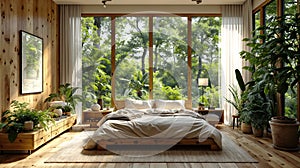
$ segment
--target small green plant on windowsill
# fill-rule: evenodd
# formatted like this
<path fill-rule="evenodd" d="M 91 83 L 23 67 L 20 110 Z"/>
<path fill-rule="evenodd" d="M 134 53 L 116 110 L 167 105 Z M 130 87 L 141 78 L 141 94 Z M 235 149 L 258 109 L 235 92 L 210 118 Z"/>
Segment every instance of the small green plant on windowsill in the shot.
<path fill-rule="evenodd" d="M 19 102 L 15 100 L 10 104 L 10 109 L 5 111 L 2 116 L 2 118 L 0 124 L 0 129 L 4 132 L 8 134 L 8 138 L 10 142 L 14 142 L 18 135 L 20 133 L 25 131 L 24 127 L 24 123 L 27 121 L 32 121 L 33 123 L 33 130 L 40 129 L 40 128 L 47 129 L 48 129 L 49 122 L 50 122 L 54 123 L 54 119 L 51 116 L 53 115 L 48 110 L 42 111 L 43 110 L 30 109 L 27 107 L 29 103 L 25 102 Z"/>

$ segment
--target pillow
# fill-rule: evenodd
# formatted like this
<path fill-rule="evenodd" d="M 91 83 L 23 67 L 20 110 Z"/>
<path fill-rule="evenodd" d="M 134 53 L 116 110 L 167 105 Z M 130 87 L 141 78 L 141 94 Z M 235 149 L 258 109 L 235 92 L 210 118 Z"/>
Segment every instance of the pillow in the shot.
<path fill-rule="evenodd" d="M 150 109 L 152 108 L 152 104 L 153 104 L 151 100 L 138 100 L 130 99 L 126 99 L 125 102 L 125 108 L 128 109 Z"/>
<path fill-rule="evenodd" d="M 185 101 L 183 100 L 155 100 L 155 107 L 158 109 L 169 109 L 176 110 L 185 109 Z"/>

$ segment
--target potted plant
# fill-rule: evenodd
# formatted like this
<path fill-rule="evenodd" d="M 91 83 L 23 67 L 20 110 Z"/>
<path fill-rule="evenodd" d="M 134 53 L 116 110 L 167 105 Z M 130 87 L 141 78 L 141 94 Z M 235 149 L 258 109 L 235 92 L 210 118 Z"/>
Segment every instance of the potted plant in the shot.
<path fill-rule="evenodd" d="M 26 127 L 25 125 L 29 123 L 30 125 L 32 122 L 32 129 L 36 129 L 40 127 L 47 129 L 49 124 L 49 122 L 54 122 L 53 118 L 51 117 L 51 113 L 48 111 L 43 111 L 32 109 L 27 108 L 28 104 L 29 103 L 23 102 L 19 102 L 14 100 L 11 104 L 11 110 L 6 110 L 3 114 L 0 125 L 0 129 L 1 129 L 8 134 L 8 138 L 10 142 L 14 142 L 17 137 L 19 133 L 24 132 Z"/>
<path fill-rule="evenodd" d="M 267 83 L 263 89 L 266 93 L 271 93 L 273 88 L 283 99 L 283 97 L 289 88 L 293 91 L 297 83 L 299 86 L 300 72 L 300 32 L 300 20 L 299 13 L 293 15 L 291 14 L 284 15 L 280 17 L 274 17 L 269 20 L 266 25 L 259 28 L 257 30 L 265 32 L 263 35 L 256 35 L 250 39 L 245 39 L 248 43 L 247 45 L 252 48 L 250 52 L 245 51 L 241 52 L 241 56 L 248 61 L 254 66 L 255 71 L 253 75 L 260 78 L 263 82 Z M 288 126 L 287 124 L 279 124 L 283 122 L 280 119 L 287 120 L 286 117 L 280 117 L 275 120 L 271 120 L 270 123 L 274 147 L 278 149 L 291 150 L 299 150 L 298 143 L 294 143 L 294 142 L 298 141 L 298 131 L 299 123 L 296 122 Z M 280 116 L 284 116 L 284 105 L 279 110 Z M 275 144 L 283 138 L 286 144 Z M 284 104 L 284 100 L 280 99 L 281 103 Z M 285 130 L 290 127 L 294 127 L 293 129 Z M 290 146 L 293 141 L 294 145 Z M 280 132 L 276 130 L 280 128 Z M 274 98 L 273 101 L 277 101 Z M 294 119 L 287 119 L 289 120 L 294 120 Z"/>
<path fill-rule="evenodd" d="M 59 100 L 65 102 L 65 106 L 64 104 L 62 107 L 66 106 L 70 106 L 72 108 L 70 109 L 75 109 L 75 105 L 80 101 L 81 101 L 81 95 L 74 94 L 76 93 L 76 91 L 80 88 L 76 87 L 72 87 L 71 84 L 67 83 L 63 85 L 60 85 L 58 92 L 59 93 L 52 93 L 46 98 L 44 102 L 51 102 L 57 100 Z"/>
<path fill-rule="evenodd" d="M 243 111 L 244 104 L 247 98 L 247 86 L 250 86 L 251 82 L 248 82 L 246 85 L 239 70 L 237 68 L 235 71 L 236 79 L 240 88 L 241 92 L 239 93 L 237 89 L 232 86 L 229 87 L 229 90 L 232 95 L 233 99 L 234 100 L 230 100 L 226 98 L 224 99 L 229 103 L 237 110 L 238 114 L 236 114 L 240 117 L 241 125 L 241 131 L 244 133 L 248 134 L 252 133 L 251 122 L 249 115 L 250 114 L 246 112 L 248 111 Z"/>
<path fill-rule="evenodd" d="M 264 92 L 259 85 L 260 84 L 257 84 L 249 90 L 247 96 L 247 100 L 245 103 L 242 111 L 245 113 L 249 114 L 249 117 L 251 124 L 252 129 L 254 136 L 259 137 L 263 136 L 263 133 L 264 129 L 268 127 L 268 121 L 270 120 L 272 111 L 273 109 L 272 102 Z"/>
<path fill-rule="evenodd" d="M 62 109 L 62 111 L 66 114 L 64 115 L 70 116 L 72 112 L 73 111 L 71 106 L 69 105 L 65 105 Z"/>

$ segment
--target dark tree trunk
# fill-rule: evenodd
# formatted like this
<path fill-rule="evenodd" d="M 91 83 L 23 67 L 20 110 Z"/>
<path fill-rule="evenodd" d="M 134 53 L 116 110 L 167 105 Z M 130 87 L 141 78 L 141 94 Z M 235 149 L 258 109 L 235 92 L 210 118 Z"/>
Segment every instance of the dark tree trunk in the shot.
<path fill-rule="evenodd" d="M 97 102 L 100 106 L 100 110 L 103 110 L 103 104 L 104 106 L 103 99 L 101 98 L 99 98 Z"/>

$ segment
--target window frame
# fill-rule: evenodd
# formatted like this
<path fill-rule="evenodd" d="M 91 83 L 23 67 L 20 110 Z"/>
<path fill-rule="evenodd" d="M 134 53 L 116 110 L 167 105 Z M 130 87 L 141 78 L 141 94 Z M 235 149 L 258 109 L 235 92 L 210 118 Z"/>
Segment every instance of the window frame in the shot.
<path fill-rule="evenodd" d="M 187 95 L 187 99 L 185 104 L 188 109 L 192 109 L 192 70 L 188 67 L 192 67 L 192 17 L 222 17 L 222 15 L 220 14 L 164 14 L 151 13 L 139 14 L 130 14 L 126 13 L 118 14 L 112 14 L 108 13 L 96 14 L 91 13 L 87 14 L 82 14 L 81 17 L 111 17 L 111 75 L 111 101 L 111 105 L 118 109 L 124 107 L 124 100 L 116 100 L 116 89 L 115 91 L 116 84 L 116 80 L 114 76 L 114 73 L 116 69 L 116 44 L 115 46 L 116 38 L 116 25 L 115 21 L 116 17 L 128 16 L 130 17 L 134 16 L 139 17 L 149 17 L 149 68 L 149 99 L 153 99 L 153 18 L 161 16 L 170 16 L 187 17 L 187 55 L 188 53 L 187 60 L 187 75 L 188 73 L 187 82 L 187 88 L 188 86 Z"/>

